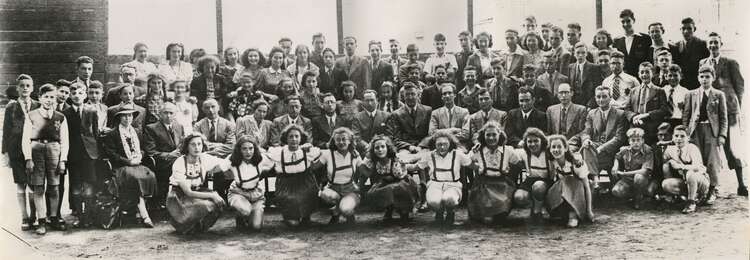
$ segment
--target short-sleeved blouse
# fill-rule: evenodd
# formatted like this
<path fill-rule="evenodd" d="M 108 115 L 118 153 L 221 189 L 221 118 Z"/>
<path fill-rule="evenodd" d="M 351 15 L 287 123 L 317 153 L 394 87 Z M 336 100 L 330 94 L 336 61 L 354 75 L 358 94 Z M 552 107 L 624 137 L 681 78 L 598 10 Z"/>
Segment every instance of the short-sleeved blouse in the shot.
<path fill-rule="evenodd" d="M 480 175 L 495 176 L 500 176 L 504 174 L 508 174 L 510 171 L 510 165 L 518 162 L 522 160 L 513 152 L 514 147 L 508 146 L 503 146 L 491 151 L 488 147 L 484 147 L 478 152 L 471 151 L 469 155 L 474 163 L 478 166 L 478 171 Z"/>
<path fill-rule="evenodd" d="M 442 182 L 450 182 L 459 181 L 461 166 L 470 166 L 472 162 L 470 157 L 461 151 L 454 150 L 449 152 L 444 156 L 440 156 L 437 151 L 434 151 L 424 154 L 417 164 L 418 168 L 425 169 L 429 168 L 428 172 L 430 180 Z"/>
<path fill-rule="evenodd" d="M 335 184 L 345 184 L 351 182 L 356 168 L 360 161 L 358 156 L 353 156 L 353 153 L 349 152 L 345 155 L 343 155 L 338 151 L 333 151 L 329 149 L 327 150 L 321 150 L 320 162 L 326 165 L 326 170 L 329 181 Z"/>
<path fill-rule="evenodd" d="M 218 166 L 222 171 L 226 171 L 230 169 L 231 165 L 229 161 L 203 153 L 198 156 L 198 160 L 193 164 L 186 163 L 186 156 L 181 156 L 176 159 L 172 166 L 172 174 L 169 181 L 170 185 L 178 186 L 180 182 L 188 181 L 191 187 L 197 187 L 202 185 L 206 178 L 207 173 Z"/>
<path fill-rule="evenodd" d="M 320 149 L 316 147 L 312 147 L 305 153 L 301 148 L 291 152 L 286 145 L 281 147 L 270 147 L 266 155 L 269 160 L 269 163 L 273 163 L 274 170 L 279 174 L 293 174 L 305 172 L 310 166 L 318 161 L 321 153 Z"/>

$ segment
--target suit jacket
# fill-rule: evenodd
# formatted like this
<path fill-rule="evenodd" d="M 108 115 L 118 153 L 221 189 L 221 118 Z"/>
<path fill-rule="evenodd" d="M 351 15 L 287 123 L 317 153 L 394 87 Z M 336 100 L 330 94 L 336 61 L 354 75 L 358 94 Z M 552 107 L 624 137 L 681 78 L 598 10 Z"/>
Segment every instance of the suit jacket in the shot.
<path fill-rule="evenodd" d="M 271 142 L 269 146 L 280 146 L 280 137 L 282 132 L 291 122 L 289 115 L 285 114 L 277 117 L 273 121 L 273 126 L 271 129 Z M 308 142 L 312 144 L 314 143 L 311 120 L 301 115 L 299 115 L 296 122 L 298 125 L 302 126 L 306 133 L 305 133 L 308 137 Z"/>
<path fill-rule="evenodd" d="M 368 67 L 371 80 L 370 87 L 373 89 L 379 89 L 384 81 L 393 81 L 393 69 L 392 65 L 386 62 L 381 59 L 379 59 L 374 68 L 370 66 L 370 62 L 367 63 L 367 67 Z"/>
<path fill-rule="evenodd" d="M 123 103 L 117 104 L 119 105 L 112 106 L 107 109 L 107 127 L 111 128 L 115 128 L 119 122 L 115 119 L 115 115 L 124 105 Z M 134 103 L 133 104 L 134 110 L 138 111 L 138 116 L 134 119 L 133 123 L 133 127 L 139 130 L 141 130 L 145 120 L 146 109 Z"/>
<path fill-rule="evenodd" d="M 153 157 L 156 161 L 156 167 L 161 170 L 171 169 L 173 161 L 178 157 L 169 154 L 172 152 L 180 149 L 182 137 L 184 133 L 184 129 L 181 125 L 174 122 L 171 125 L 171 135 L 164 124 L 160 122 L 149 124 L 144 128 L 144 149 L 147 155 Z"/>
<path fill-rule="evenodd" d="M 656 131 L 659 124 L 670 115 L 666 94 L 662 89 L 652 85 L 649 88 L 646 105 L 646 110 L 649 115 L 647 119 L 647 124 L 654 127 L 646 127 L 646 131 L 652 130 Z M 626 110 L 626 117 L 628 121 L 632 121 L 632 117 L 640 113 L 636 113 L 643 89 L 642 86 L 630 91 L 629 101 L 623 109 Z"/>
<path fill-rule="evenodd" d="M 461 129 L 467 119 L 469 115 L 469 111 L 465 108 L 459 107 L 454 105 L 452 117 L 449 113 L 447 108 L 443 106 L 434 110 L 432 110 L 430 118 L 428 131 L 428 135 L 432 135 L 436 131 L 440 129 L 455 128 Z"/>
<path fill-rule="evenodd" d="M 559 85 L 564 83 L 569 84 L 570 82 L 569 78 L 561 73 L 556 70 L 554 74 L 544 73 L 538 76 L 537 80 L 540 85 L 552 93 L 553 96 L 555 96 L 557 92 L 557 89 Z"/>
<path fill-rule="evenodd" d="M 614 155 L 622 145 L 626 143 L 625 133 L 629 126 L 626 120 L 625 111 L 614 108 L 610 108 L 606 116 L 606 122 L 602 122 L 602 114 L 601 109 L 598 108 L 589 110 L 585 123 L 585 128 L 581 136 L 582 141 L 591 140 L 594 142 L 596 147 L 600 148 L 604 153 Z"/>
<path fill-rule="evenodd" d="M 476 144 L 479 130 L 489 121 L 494 121 L 498 122 L 504 131 L 506 125 L 507 119 L 507 113 L 503 111 L 492 108 L 487 112 L 488 116 L 485 118 L 484 111 L 478 111 L 470 115 L 462 127 L 462 131 L 459 139 L 465 143 Z"/>
<path fill-rule="evenodd" d="M 338 87 L 335 81 L 336 78 L 343 78 L 346 76 L 336 76 L 335 72 L 336 73 L 341 73 L 344 71 L 338 71 L 333 68 L 329 69 L 324 66 L 319 68 L 319 83 L 318 87 L 321 93 L 331 93 L 338 98 L 340 97 L 340 93 L 338 93 Z"/>
<path fill-rule="evenodd" d="M 500 58 L 502 62 L 501 63 L 506 70 L 503 74 L 507 77 L 513 77 L 522 78 L 522 71 L 523 65 L 527 63 L 524 56 L 522 51 L 518 45 L 519 51 L 515 53 L 504 53 Z M 511 64 L 507 64 L 507 56 L 512 56 Z"/>
<path fill-rule="evenodd" d="M 679 65 L 682 69 L 682 77 L 680 85 L 690 90 L 698 88 L 700 86 L 697 79 L 700 60 L 709 57 L 710 53 L 707 47 L 707 44 L 704 40 L 694 37 L 688 41 L 682 40 L 676 43 L 676 51 L 673 55 L 673 63 Z"/>
<path fill-rule="evenodd" d="M 23 128 L 27 113 L 32 110 L 39 108 L 41 106 L 39 102 L 32 100 L 29 111 L 23 112 L 24 109 L 17 100 L 12 100 L 6 105 L 4 117 L 2 140 L 2 153 L 7 153 L 10 158 L 25 160 L 23 153 L 19 152 L 22 150 L 21 143 Z"/>
<path fill-rule="evenodd" d="M 318 52 L 313 49 L 310 53 L 309 57 L 309 61 L 316 65 L 318 68 L 322 68 L 323 65 L 324 67 L 324 60 L 322 51 L 320 52 Z"/>
<path fill-rule="evenodd" d="M 55 107 L 55 111 L 59 112 L 63 113 L 62 112 L 71 107 L 70 104 L 66 103 L 62 103 L 64 104 L 56 104 Z"/>
<path fill-rule="evenodd" d="M 214 91 L 215 98 L 219 103 L 220 109 L 222 116 L 225 112 L 225 108 L 228 104 L 226 94 L 232 91 L 233 85 L 231 81 L 231 77 L 226 77 L 216 74 L 213 79 Z M 203 103 L 207 98 L 207 92 L 206 77 L 202 75 L 195 78 L 190 82 L 190 95 L 196 97 L 197 101 L 196 105 L 199 109 L 198 119 L 202 119 L 205 115 L 202 108 Z"/>
<path fill-rule="evenodd" d="M 615 48 L 625 55 L 624 66 L 624 71 L 631 75 L 637 75 L 639 64 L 645 61 L 653 62 L 653 53 L 651 49 L 652 42 L 651 38 L 647 35 L 635 32 L 629 53 L 626 48 L 626 40 L 625 36 L 619 37 L 614 39 L 613 46 Z"/>
<path fill-rule="evenodd" d="M 335 125 L 330 126 L 327 118 L 324 114 L 311 121 L 312 125 L 312 134 L 314 142 L 313 141 L 314 146 L 322 148 L 328 148 L 327 145 L 331 139 L 333 130 L 340 127 L 352 127 L 348 119 L 338 114 L 336 116 L 335 121 Z"/>
<path fill-rule="evenodd" d="M 438 108 L 443 106 L 442 95 L 438 85 L 432 85 L 422 90 L 421 96 L 421 104 L 429 106 L 433 108 Z"/>
<path fill-rule="evenodd" d="M 738 63 L 734 60 L 720 55 L 718 62 L 714 68 L 716 76 L 713 85 L 715 89 L 720 90 L 725 94 L 727 105 L 727 111 L 729 118 L 729 124 L 732 125 L 736 123 L 736 115 L 740 112 L 742 99 L 744 92 L 744 80 L 740 72 Z M 700 60 L 700 66 L 709 65 L 711 64 L 710 57 Z"/>
<path fill-rule="evenodd" d="M 355 94 L 355 98 L 362 99 L 364 90 L 371 89 L 371 78 L 369 66 L 369 62 L 365 58 L 355 55 L 351 57 L 351 64 L 347 63 L 347 57 L 346 56 L 339 58 L 335 61 L 334 69 L 339 71 L 336 75 L 335 86 L 340 86 L 340 83 L 347 80 L 353 81 L 356 85 Z"/>
<path fill-rule="evenodd" d="M 215 143 L 211 144 L 207 153 L 216 157 L 223 158 L 227 157 L 232 152 L 236 137 L 235 132 L 236 128 L 236 124 L 222 117 L 218 117 L 215 128 L 216 136 Z M 208 138 L 210 131 L 210 121 L 207 117 L 198 121 L 193 128 L 193 131 L 199 132 Z"/>
<path fill-rule="evenodd" d="M 99 159 L 99 150 L 97 140 L 99 136 L 98 114 L 96 110 L 87 106 L 81 106 L 82 111 L 79 115 L 71 106 L 63 111 L 68 126 L 69 142 L 70 147 L 68 157 L 68 161 L 76 161 L 84 159 L 84 155 L 89 160 Z"/>
<path fill-rule="evenodd" d="M 432 108 L 428 106 L 420 104 L 416 104 L 415 108 L 415 115 L 413 119 L 410 114 L 406 105 L 403 106 L 391 114 L 387 121 L 388 133 L 392 138 L 397 149 L 408 149 L 408 147 L 412 145 L 417 146 L 424 138 L 428 137 L 429 124 Z"/>
<path fill-rule="evenodd" d="M 387 130 L 386 122 L 390 114 L 390 113 L 379 110 L 376 110 L 375 116 L 371 118 L 368 111 L 364 110 L 356 114 L 351 122 L 352 126 L 352 130 L 354 133 L 356 142 L 362 145 L 367 144 L 371 141 L 372 137 L 378 134 L 386 134 Z"/>
<path fill-rule="evenodd" d="M 560 130 L 562 125 L 566 132 L 565 136 L 568 138 L 578 135 L 585 129 L 585 123 L 588 110 L 585 106 L 574 104 L 569 104 L 565 122 L 561 121 L 562 104 L 557 104 L 547 108 L 546 112 L 547 116 L 547 124 L 548 128 L 546 132 L 548 134 L 561 134 Z"/>
<path fill-rule="evenodd" d="M 504 127 L 508 137 L 508 145 L 518 148 L 518 143 L 522 140 L 524 132 L 530 127 L 536 127 L 543 131 L 547 129 L 547 115 L 545 113 L 533 108 L 527 120 L 523 119 L 522 108 L 517 108 L 509 111 L 508 116 L 508 122 L 512 122 Z"/>
<path fill-rule="evenodd" d="M 719 136 L 728 137 L 728 124 L 726 100 L 724 93 L 713 88 L 708 90 L 709 100 L 707 105 L 708 119 L 710 123 L 713 137 L 718 138 Z M 683 125 L 687 125 L 687 133 L 689 137 L 692 137 L 695 130 L 697 128 L 700 111 L 701 94 L 697 88 L 688 92 L 685 98 L 685 107 L 683 110 Z"/>
<path fill-rule="evenodd" d="M 472 52 L 465 52 L 462 50 L 461 52 L 457 52 L 455 55 L 456 60 L 458 65 L 458 67 L 454 75 L 455 82 L 456 86 L 456 91 L 459 91 L 464 88 L 465 84 L 463 76 L 463 72 L 465 67 L 466 67 L 469 57 L 474 53 Z"/>
<path fill-rule="evenodd" d="M 586 106 L 591 105 L 594 101 L 593 99 L 596 86 L 600 86 L 603 80 L 602 75 L 599 67 L 593 63 L 587 62 L 584 63 L 583 74 L 580 74 L 577 69 L 577 63 L 574 62 L 568 65 L 568 74 L 573 93 L 573 103 Z"/>
<path fill-rule="evenodd" d="M 116 169 L 127 165 L 129 161 L 125 153 L 125 148 L 124 148 L 121 140 L 119 127 L 117 127 L 110 131 L 101 139 L 102 143 L 102 148 L 105 155 L 109 160 L 113 168 Z M 135 128 L 136 135 L 141 148 L 143 147 L 141 130 Z M 141 149 L 141 153 L 143 154 L 143 150 L 145 149 Z"/>
<path fill-rule="evenodd" d="M 477 78 L 476 82 L 480 84 L 480 85 L 486 80 L 493 77 L 491 70 L 491 68 L 487 67 L 482 67 L 481 63 L 481 59 L 477 51 L 468 58 L 466 66 L 471 65 L 476 68 L 477 74 Z M 491 50 L 489 53 L 490 60 L 501 58 L 493 52 Z"/>

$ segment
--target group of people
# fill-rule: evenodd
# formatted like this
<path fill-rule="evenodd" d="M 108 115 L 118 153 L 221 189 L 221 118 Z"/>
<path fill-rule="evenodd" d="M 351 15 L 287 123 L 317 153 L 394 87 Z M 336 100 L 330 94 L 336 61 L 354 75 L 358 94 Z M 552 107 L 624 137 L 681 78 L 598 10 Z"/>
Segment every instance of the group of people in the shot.
<path fill-rule="evenodd" d="M 662 23 L 649 24 L 648 35 L 635 32 L 635 14 L 627 9 L 619 13 L 625 36 L 612 39 L 609 33 L 599 29 L 590 46 L 582 42 L 581 25 L 572 22 L 566 29 L 547 23 L 538 30 L 533 15 L 525 20 L 523 33 L 508 29 L 504 35 L 508 50 L 493 52 L 493 36 L 487 32 L 458 34 L 461 50 L 453 55 L 446 52 L 446 36 L 439 33 L 434 36 L 435 53 L 422 62 L 415 44 L 406 45 L 406 58 L 401 58 L 399 41 L 391 38 L 385 58 L 381 41 L 368 42 L 369 58 L 356 56 L 357 39 L 345 36 L 343 57 L 327 47 L 325 35 L 313 34 L 312 49 L 301 43 L 292 51 L 292 39 L 284 38 L 266 55 L 257 49 L 226 48 L 221 58 L 198 49 L 191 52 L 186 63 L 184 45 L 175 42 L 166 47 L 166 61 L 158 66 L 148 61 L 148 45 L 136 43 L 132 61 L 122 65 L 120 81 L 107 84 L 91 79 L 94 60 L 85 56 L 76 59 L 77 79 L 34 87 L 32 76 L 21 74 L 5 112 L 2 148 L 9 158 L 23 220 L 22 229 L 45 235 L 47 227 L 64 230 L 67 226 L 60 213 L 66 176 L 70 184 L 69 200 L 75 227 L 97 226 L 110 227 L 118 216 L 132 211 L 145 227 L 154 227 L 148 211 L 166 209 L 176 230 L 181 233 L 201 232 L 211 227 L 227 207 L 234 209 L 238 228 L 261 229 L 266 206 L 278 207 L 288 226 L 310 225 L 310 215 L 322 207 L 330 211 L 330 224 L 355 222 L 356 210 L 362 203 L 384 211 L 383 221 L 392 222 L 396 213 L 402 223 L 409 223 L 417 212 L 434 211 L 437 224 L 459 225 L 454 212 L 464 204 L 472 221 L 501 224 L 512 209 L 531 207 L 530 219 L 560 219 L 572 228 L 593 219 L 592 197 L 610 193 L 640 209 L 655 200 L 684 205 L 683 213 L 695 212 L 697 205 L 711 205 L 716 198 L 723 156 L 738 177 L 738 195 L 747 196 L 737 149 L 729 141 L 739 135 L 738 123 L 744 83 L 736 61 L 721 54 L 722 37 L 712 32 L 705 41 L 694 35 L 697 26 L 691 18 L 682 19 L 682 41 L 666 43 Z"/>

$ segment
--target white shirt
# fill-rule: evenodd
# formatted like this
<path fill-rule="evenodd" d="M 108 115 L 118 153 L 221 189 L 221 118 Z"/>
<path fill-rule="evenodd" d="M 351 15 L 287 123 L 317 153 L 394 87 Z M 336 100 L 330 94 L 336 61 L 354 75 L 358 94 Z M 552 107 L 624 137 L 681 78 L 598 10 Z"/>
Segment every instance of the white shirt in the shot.
<path fill-rule="evenodd" d="M 684 99 L 688 92 L 688 90 L 680 85 L 673 87 L 667 84 L 662 88 L 664 91 L 668 101 L 669 101 L 669 95 L 671 91 L 673 91 L 672 98 L 673 103 L 670 105 L 672 108 L 672 113 L 671 118 L 676 119 L 682 119 L 682 110 L 678 104 L 684 104 Z"/>
<path fill-rule="evenodd" d="M 634 34 L 630 34 L 632 35 L 626 35 L 625 37 L 626 51 L 627 51 L 626 55 L 630 54 L 631 52 L 632 43 L 634 39 Z"/>
<path fill-rule="evenodd" d="M 521 110 L 522 116 L 524 120 L 527 120 L 533 110 L 533 109 L 532 109 L 527 112 L 523 112 L 525 111 Z"/>
<path fill-rule="evenodd" d="M 334 114 L 330 116 L 326 115 L 327 121 L 330 125 L 330 122 L 333 122 L 333 124 L 328 126 L 333 127 L 335 125 L 336 119 L 336 115 L 334 112 Z"/>
<path fill-rule="evenodd" d="M 612 97 L 611 105 L 616 108 L 623 108 L 629 101 L 629 91 L 633 91 L 636 87 L 640 86 L 638 79 L 624 72 L 620 72 L 622 73 L 616 75 L 612 74 L 603 80 L 602 85 L 613 89 L 615 77 L 620 76 L 619 90 L 620 96 L 616 99 Z"/>
<path fill-rule="evenodd" d="M 446 70 L 452 68 L 454 69 L 458 67 L 456 59 L 454 55 L 449 55 L 445 53 L 441 56 L 436 53 L 431 55 L 425 62 L 424 66 L 423 71 L 429 74 L 434 74 L 434 69 L 436 65 L 443 64 L 441 65 L 450 64 L 446 68 Z"/>

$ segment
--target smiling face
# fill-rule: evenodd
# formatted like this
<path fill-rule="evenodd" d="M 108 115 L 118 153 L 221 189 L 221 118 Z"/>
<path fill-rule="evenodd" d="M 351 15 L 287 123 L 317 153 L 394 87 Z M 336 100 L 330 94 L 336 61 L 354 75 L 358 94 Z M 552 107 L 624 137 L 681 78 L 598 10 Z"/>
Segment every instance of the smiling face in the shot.
<path fill-rule="evenodd" d="M 486 143 L 485 145 L 489 146 L 490 147 L 497 147 L 499 144 L 500 130 L 496 128 L 493 127 L 485 129 L 484 135 L 484 139 Z"/>
<path fill-rule="evenodd" d="M 608 48 L 608 40 L 606 35 L 602 34 L 599 34 L 595 35 L 595 41 L 596 47 L 600 49 L 604 49 Z"/>
<path fill-rule="evenodd" d="M 657 25 L 651 25 L 653 26 L 649 26 L 648 31 L 649 36 L 654 40 L 657 41 L 661 41 L 662 39 L 663 30 L 661 26 Z"/>
<path fill-rule="evenodd" d="M 539 154 L 541 151 L 541 140 L 540 138 L 536 136 L 530 135 L 524 141 L 529 149 L 530 152 L 534 154 Z"/>
<path fill-rule="evenodd" d="M 169 60 L 174 61 L 175 61 L 179 60 L 182 55 L 183 51 L 183 50 L 181 47 L 177 46 L 172 46 L 169 51 Z"/>
<path fill-rule="evenodd" d="M 567 144 L 560 139 L 554 139 L 550 142 L 550 146 L 549 148 L 551 155 L 552 153 L 553 158 L 558 159 L 563 158 L 565 154 L 566 151 L 567 153 Z"/>
<path fill-rule="evenodd" d="M 527 37 L 526 40 L 526 45 L 529 50 L 533 52 L 534 51 L 538 50 L 539 43 L 536 37 Z"/>
<path fill-rule="evenodd" d="M 672 137 L 672 141 L 679 147 L 683 147 L 686 145 L 687 141 L 687 135 L 686 131 L 679 129 L 681 130 L 675 130 L 673 133 Z"/>
<path fill-rule="evenodd" d="M 603 109 L 608 109 L 610 104 L 611 98 L 610 91 L 607 89 L 597 89 L 595 92 L 595 99 L 599 107 Z"/>
<path fill-rule="evenodd" d="M 338 133 L 340 134 L 336 134 L 333 138 L 336 148 L 340 151 L 346 151 L 351 143 L 351 139 L 349 135 L 342 133 Z"/>
<path fill-rule="evenodd" d="M 260 53 L 256 51 L 249 51 L 247 55 L 248 63 L 251 65 L 256 66 L 254 65 L 259 65 L 260 59 Z"/>
<path fill-rule="evenodd" d="M 717 36 L 710 36 L 708 40 L 708 49 L 713 52 L 717 52 L 719 51 L 722 44 L 721 38 Z"/>
<path fill-rule="evenodd" d="M 148 56 L 148 47 L 141 45 L 135 51 L 135 55 L 136 59 L 140 61 L 144 61 Z"/>
<path fill-rule="evenodd" d="M 386 157 L 388 149 L 386 140 L 378 140 L 372 144 L 373 146 L 373 152 L 376 157 L 381 158 L 381 159 Z"/>
<path fill-rule="evenodd" d="M 635 21 L 634 19 L 628 16 L 627 16 L 620 18 L 620 19 L 623 30 L 628 33 L 633 32 L 633 24 Z"/>
<path fill-rule="evenodd" d="M 666 78 L 666 79 L 669 84 L 670 85 L 674 87 L 680 84 L 681 77 L 680 73 L 676 72 L 671 72 L 671 71 L 667 73 Z"/>
<path fill-rule="evenodd" d="M 57 92 L 58 91 L 49 91 L 42 94 L 39 98 L 39 100 L 43 107 L 48 110 L 53 109 L 56 104 Z"/>
<path fill-rule="evenodd" d="M 624 63 L 624 59 L 619 57 L 614 57 L 610 59 L 609 66 L 613 74 L 620 74 L 623 70 Z"/>
<path fill-rule="evenodd" d="M 435 49 L 436 47 L 436 52 L 439 54 L 443 54 L 445 50 L 446 45 L 446 41 L 442 40 L 443 41 L 435 41 L 434 44 Z"/>
<path fill-rule="evenodd" d="M 132 125 L 134 117 L 132 113 L 127 113 L 129 114 L 124 114 L 119 116 L 119 125 L 123 127 L 127 127 Z"/>
<path fill-rule="evenodd" d="M 474 70 L 465 70 L 464 73 L 464 81 L 465 81 L 467 86 L 473 86 L 475 83 L 476 85 L 476 71 Z"/>
<path fill-rule="evenodd" d="M 380 57 L 382 52 L 380 45 L 375 44 L 371 44 L 369 47 L 369 53 L 373 60 L 379 60 Z"/>
<path fill-rule="evenodd" d="M 450 150 L 450 144 L 451 144 L 450 140 L 446 137 L 438 137 L 435 141 L 435 145 L 437 152 L 441 154 L 445 154 L 449 152 Z"/>
<path fill-rule="evenodd" d="M 77 88 L 73 91 L 72 91 L 70 96 L 71 102 L 72 103 L 78 106 L 82 105 L 84 101 L 86 98 L 86 93 L 84 89 L 85 88 Z"/>
<path fill-rule="evenodd" d="M 651 67 L 643 66 L 639 66 L 639 69 L 638 74 L 643 84 L 649 84 L 651 81 L 653 74 Z"/>

